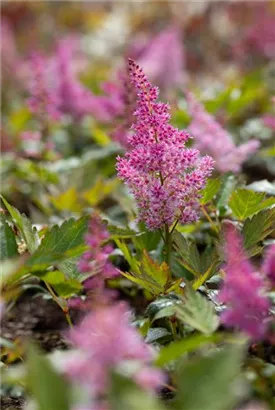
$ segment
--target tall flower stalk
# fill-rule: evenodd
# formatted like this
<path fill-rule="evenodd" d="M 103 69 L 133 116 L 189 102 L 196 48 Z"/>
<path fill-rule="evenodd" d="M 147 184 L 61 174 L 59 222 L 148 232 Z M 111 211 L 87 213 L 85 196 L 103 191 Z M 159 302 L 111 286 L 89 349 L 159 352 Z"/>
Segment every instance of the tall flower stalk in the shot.
<path fill-rule="evenodd" d="M 137 92 L 137 107 L 135 113 L 136 120 L 132 126 L 132 134 L 128 137 L 128 142 L 131 149 L 122 157 L 118 157 L 117 162 L 118 175 L 127 185 L 137 201 L 139 215 L 138 219 L 144 222 L 149 230 L 160 230 L 166 246 L 166 260 L 169 265 L 172 245 L 172 235 L 178 223 L 193 223 L 199 218 L 199 192 L 204 186 L 213 169 L 213 161 L 211 157 L 207 156 L 201 158 L 198 150 L 184 147 L 189 138 L 188 134 L 173 127 L 169 122 L 170 118 L 169 105 L 161 102 L 157 102 L 158 88 L 150 84 L 142 69 L 133 60 L 129 59 L 128 67 L 131 81 Z"/>

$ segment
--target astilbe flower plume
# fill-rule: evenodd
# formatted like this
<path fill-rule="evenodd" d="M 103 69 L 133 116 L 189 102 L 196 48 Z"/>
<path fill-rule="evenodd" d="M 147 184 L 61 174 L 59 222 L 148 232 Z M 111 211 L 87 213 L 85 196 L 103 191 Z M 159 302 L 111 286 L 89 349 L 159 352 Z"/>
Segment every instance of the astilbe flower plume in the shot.
<path fill-rule="evenodd" d="M 102 109 L 98 102 L 97 97 L 93 95 L 91 91 L 86 88 L 81 83 L 77 77 L 73 66 L 75 51 L 75 42 L 69 41 L 65 39 L 59 42 L 57 46 L 56 52 L 53 58 L 54 64 L 54 76 L 55 74 L 57 84 L 56 93 L 59 99 L 61 114 L 66 114 L 77 120 L 83 118 L 84 116 L 94 114 L 99 115 L 102 113 Z"/>
<path fill-rule="evenodd" d="M 51 66 L 48 59 L 38 52 L 32 54 L 30 61 L 30 69 L 32 77 L 29 90 L 30 96 L 28 102 L 30 110 L 36 115 L 39 120 L 46 124 L 50 121 L 54 121 L 59 119 L 61 114 L 59 109 L 60 101 L 56 89 L 56 84 L 55 79 L 51 72 Z"/>
<path fill-rule="evenodd" d="M 230 171 L 235 172 L 239 172 L 243 163 L 257 150 L 260 144 L 258 140 L 251 140 L 248 142 L 239 146 L 235 145 L 231 136 L 215 119 L 211 114 L 207 113 L 202 104 L 198 102 L 193 94 L 187 91 L 186 95 L 189 112 L 192 118 L 191 122 L 188 127 L 188 130 L 195 140 L 195 147 L 203 153 L 211 155 L 215 161 L 215 168 L 222 173 Z"/>
<path fill-rule="evenodd" d="M 80 271 L 84 273 L 91 273 L 92 279 L 96 279 L 88 282 L 90 285 L 98 283 L 98 280 L 106 279 L 114 277 L 119 275 L 119 270 L 110 262 L 109 257 L 113 250 L 113 246 L 110 244 L 104 244 L 110 237 L 109 233 L 101 221 L 99 216 L 95 213 L 90 219 L 88 228 L 88 232 L 85 238 L 85 241 L 89 248 L 89 250 L 84 253 L 81 258 L 78 265 Z"/>
<path fill-rule="evenodd" d="M 123 363 L 135 363 L 134 367 L 125 366 L 128 370 L 133 368 L 133 373 L 128 375 L 134 379 L 142 387 L 151 391 L 157 388 L 163 380 L 163 376 L 160 371 L 151 367 L 150 363 L 153 359 L 151 351 L 139 334 L 130 324 L 129 308 L 125 302 L 119 302 L 113 305 L 98 308 L 86 316 L 80 325 L 71 330 L 69 335 L 69 339 L 73 346 L 77 348 L 77 352 L 67 364 L 67 373 L 72 380 L 78 383 L 87 390 L 91 401 L 94 405 L 104 403 L 104 394 L 110 385 L 110 380 L 111 372 L 122 368 Z"/>
<path fill-rule="evenodd" d="M 137 91 L 137 108 L 134 114 L 136 119 L 132 127 L 133 134 L 129 136 L 128 142 L 132 150 L 126 153 L 124 157 L 118 157 L 117 164 L 118 176 L 124 181 L 134 195 L 139 209 L 139 219 L 143 221 L 151 231 L 167 226 L 178 220 L 182 223 L 194 222 L 198 217 L 198 204 L 199 192 L 204 186 L 207 178 L 211 173 L 213 165 L 213 159 L 207 156 L 200 158 L 198 150 L 185 148 L 185 143 L 189 138 L 188 134 L 173 127 L 169 123 L 170 116 L 168 104 L 157 102 L 158 89 L 150 84 L 142 70 L 133 60 L 129 59 L 129 72 L 131 80 Z"/>
<path fill-rule="evenodd" d="M 254 340 L 264 337 L 267 330 L 267 321 L 269 306 L 268 298 L 264 295 L 265 285 L 263 276 L 257 271 L 249 260 L 243 249 L 241 236 L 233 226 L 228 226 L 225 233 L 226 244 L 225 249 L 227 262 L 224 269 L 226 273 L 222 289 L 219 296 L 221 301 L 228 305 L 221 316 L 221 320 L 225 326 L 238 328 L 244 332 Z"/>
<path fill-rule="evenodd" d="M 185 57 L 184 54 L 184 45 L 181 39 L 181 34 L 180 29 L 176 24 L 168 27 L 152 38 L 143 51 L 137 59 L 138 63 L 146 73 L 150 80 L 157 84 L 161 89 L 165 90 L 166 93 L 176 87 L 183 85 L 185 79 L 184 74 Z"/>

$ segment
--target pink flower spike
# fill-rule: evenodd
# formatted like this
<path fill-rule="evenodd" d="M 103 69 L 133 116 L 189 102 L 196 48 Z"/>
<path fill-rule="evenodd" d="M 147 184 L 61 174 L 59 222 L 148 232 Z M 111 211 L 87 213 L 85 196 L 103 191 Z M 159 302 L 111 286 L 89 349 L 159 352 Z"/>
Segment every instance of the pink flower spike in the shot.
<path fill-rule="evenodd" d="M 192 120 L 187 129 L 194 138 L 194 147 L 205 154 L 211 155 L 215 161 L 215 168 L 222 173 L 230 171 L 235 172 L 239 172 L 243 163 L 252 155 L 256 152 L 260 145 L 259 140 L 251 140 L 248 142 L 237 147 L 234 143 L 231 135 L 216 121 L 214 117 L 205 110 L 202 104 L 198 102 L 193 94 L 187 91 L 186 96 L 190 115 L 191 113 Z"/>
<path fill-rule="evenodd" d="M 117 157 L 117 165 L 118 175 L 125 183 L 134 195 L 139 209 L 139 219 L 144 221 L 149 230 L 155 230 L 167 226 L 171 226 L 176 219 L 183 223 L 190 223 L 196 221 L 199 215 L 198 210 L 199 206 L 198 202 L 199 192 L 205 185 L 207 179 L 211 174 L 213 166 L 213 160 L 209 157 L 200 158 L 198 150 L 186 148 L 185 143 L 189 138 L 188 134 L 173 127 L 169 124 L 170 116 L 168 104 L 157 102 L 158 89 L 150 84 L 142 69 L 133 60 L 129 59 L 129 75 L 137 93 L 137 107 L 134 114 L 136 119 L 132 126 L 133 134 L 129 136 L 128 142 L 132 149 L 122 157 Z"/>
<path fill-rule="evenodd" d="M 119 371 L 119 366 L 130 361 L 134 362 L 138 365 L 137 369 L 134 373 L 129 375 L 143 387 L 151 391 L 157 388 L 163 380 L 162 373 L 158 370 L 151 367 L 150 363 L 153 358 L 151 350 L 145 343 L 135 328 L 131 326 L 130 321 L 129 308 L 125 302 L 120 302 L 113 305 L 99 308 L 86 316 L 80 325 L 72 329 L 69 334 L 69 340 L 77 350 L 68 363 L 66 372 L 73 381 L 81 384 L 92 398 L 101 402 L 102 395 L 109 386 L 110 380 L 111 372 L 115 370 Z"/>
<path fill-rule="evenodd" d="M 225 249 L 227 262 L 224 269 L 226 274 L 222 288 L 219 297 L 221 301 L 227 305 L 221 316 L 221 320 L 226 327 L 235 327 L 241 330 L 254 340 L 260 339 L 264 337 L 267 329 L 267 322 L 269 307 L 270 305 L 268 299 L 264 294 L 264 281 L 262 276 L 255 269 L 248 259 L 243 249 L 241 236 L 233 226 L 228 226 L 225 233 L 226 245 Z"/>

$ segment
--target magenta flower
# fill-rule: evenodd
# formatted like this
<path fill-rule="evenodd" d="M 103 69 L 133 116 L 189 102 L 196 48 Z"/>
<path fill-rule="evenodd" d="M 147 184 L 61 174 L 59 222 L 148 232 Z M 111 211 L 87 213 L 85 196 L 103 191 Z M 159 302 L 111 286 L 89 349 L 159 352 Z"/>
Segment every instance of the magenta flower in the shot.
<path fill-rule="evenodd" d="M 61 113 L 70 115 L 76 119 L 80 119 L 86 115 L 97 114 L 103 112 L 98 102 L 97 97 L 92 94 L 89 90 L 85 88 L 77 78 L 73 65 L 74 59 L 75 44 L 67 41 L 61 41 L 58 45 L 56 53 L 54 57 L 55 69 L 55 74 L 57 81 L 57 88 L 56 92 L 58 96 L 60 104 Z"/>
<path fill-rule="evenodd" d="M 207 113 L 202 104 L 197 101 L 192 93 L 188 92 L 186 94 L 189 112 L 192 118 L 190 125 L 188 126 L 188 130 L 195 140 L 195 147 L 203 153 L 209 154 L 215 159 L 215 168 L 221 172 L 226 172 L 230 171 L 235 172 L 239 172 L 241 168 L 242 163 L 257 150 L 260 144 L 258 140 L 251 140 L 248 142 L 237 147 L 235 145 L 231 136 L 215 119 L 211 114 Z"/>
<path fill-rule="evenodd" d="M 133 149 L 122 157 L 118 157 L 117 164 L 118 175 L 126 184 L 134 195 L 139 209 L 139 219 L 145 222 L 149 230 L 153 230 L 172 225 L 177 220 L 183 223 L 194 222 L 198 217 L 198 205 L 199 192 L 204 186 L 207 178 L 211 173 L 213 165 L 213 159 L 207 156 L 200 159 L 198 150 L 185 148 L 185 143 L 189 138 L 188 134 L 173 127 L 169 123 L 170 116 L 168 104 L 156 102 L 158 94 L 158 89 L 150 84 L 142 70 L 133 60 L 129 60 L 129 71 L 131 80 L 137 91 L 138 100 L 135 114 L 136 120 L 132 126 L 133 134 L 129 137 L 128 142 Z"/>
<path fill-rule="evenodd" d="M 275 130 L 275 115 L 269 114 L 267 114 L 263 116 L 263 122 L 265 126 L 273 130 Z"/>
<path fill-rule="evenodd" d="M 32 76 L 32 80 L 30 86 L 30 92 L 31 96 L 28 101 L 30 110 L 44 123 L 47 123 L 52 120 L 58 120 L 61 114 L 59 109 L 60 101 L 56 89 L 56 81 L 55 77 L 51 71 L 51 67 L 48 60 L 45 57 L 38 53 L 33 53 L 30 62 Z"/>
<path fill-rule="evenodd" d="M 226 231 L 225 240 L 226 238 L 226 247 L 225 247 L 227 263 L 224 269 L 226 274 L 220 294 L 220 300 L 228 306 L 221 316 L 221 320 L 226 327 L 235 327 L 243 331 L 253 339 L 257 340 L 265 336 L 267 329 L 267 321 L 269 306 L 269 302 L 267 298 L 264 294 L 264 280 L 260 273 L 258 273 L 248 259 L 242 247 L 242 240 L 240 235 L 233 226 L 229 226 Z"/>
<path fill-rule="evenodd" d="M 184 79 L 184 68 L 185 62 L 184 49 L 184 45 L 181 37 L 181 33 L 179 27 L 175 26 L 170 26 L 155 36 L 149 43 L 137 59 L 138 63 L 143 69 L 151 81 L 155 83 L 164 90 L 168 91 L 175 87 L 183 85 Z"/>
<path fill-rule="evenodd" d="M 153 358 L 152 353 L 139 334 L 130 324 L 128 307 L 125 302 L 121 302 L 114 305 L 102 307 L 87 315 L 79 326 L 71 330 L 69 336 L 69 340 L 78 351 L 69 362 L 67 368 L 67 373 L 72 380 L 81 384 L 91 396 L 93 402 L 98 400 L 100 404 L 103 393 L 109 388 L 110 377 L 111 371 L 116 370 L 123 371 L 123 364 L 131 362 L 134 366 L 124 366 L 124 371 L 127 370 L 128 376 L 132 377 L 143 387 L 149 390 L 156 389 L 163 380 L 163 376 L 161 372 L 151 367 L 150 363 Z M 134 369 L 129 373 L 130 368 Z"/>
<path fill-rule="evenodd" d="M 98 282 L 98 280 L 103 279 L 115 277 L 119 274 L 119 270 L 115 268 L 109 260 L 109 257 L 113 250 L 112 244 L 105 244 L 103 243 L 109 239 L 109 234 L 106 228 L 105 228 L 98 215 L 94 214 L 91 218 L 89 224 L 88 232 L 86 236 L 86 243 L 89 247 L 89 250 L 84 253 L 81 258 L 79 262 L 79 270 L 84 273 L 90 272 L 93 278 L 92 283 Z M 96 278 L 93 277 L 96 275 Z"/>

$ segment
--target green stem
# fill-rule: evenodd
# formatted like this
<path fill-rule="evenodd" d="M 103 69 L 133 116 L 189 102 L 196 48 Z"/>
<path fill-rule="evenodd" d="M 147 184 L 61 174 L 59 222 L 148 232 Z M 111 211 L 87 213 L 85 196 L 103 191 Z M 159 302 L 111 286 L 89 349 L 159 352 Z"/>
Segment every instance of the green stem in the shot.
<path fill-rule="evenodd" d="M 165 228 L 165 236 L 166 254 L 166 262 L 169 267 L 170 267 L 171 263 L 171 259 L 172 241 L 172 236 L 170 232 L 169 231 L 169 227 L 166 223 Z"/>
<path fill-rule="evenodd" d="M 45 280 L 44 282 L 49 292 L 54 300 L 57 304 L 62 310 L 70 327 L 73 327 L 73 324 L 67 306 L 63 306 L 62 303 L 60 303 L 59 299 L 54 292 L 50 285 Z"/>

